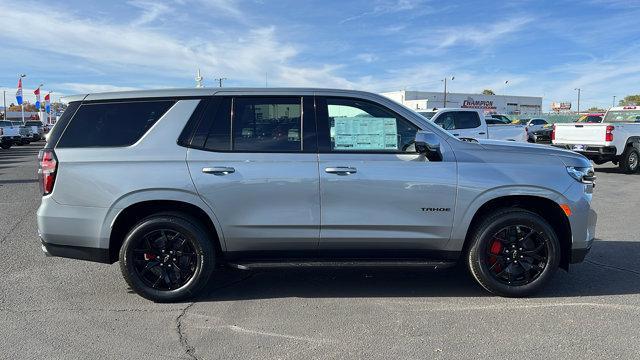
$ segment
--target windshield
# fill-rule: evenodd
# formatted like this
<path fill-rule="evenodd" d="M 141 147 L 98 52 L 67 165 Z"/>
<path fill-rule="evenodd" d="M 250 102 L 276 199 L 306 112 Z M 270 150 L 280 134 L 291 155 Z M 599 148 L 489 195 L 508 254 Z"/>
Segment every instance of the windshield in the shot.
<path fill-rule="evenodd" d="M 39 121 L 27 121 L 26 124 L 28 126 L 42 126 L 43 124 Z"/>
<path fill-rule="evenodd" d="M 640 122 L 640 110 L 622 110 L 618 111 L 609 111 L 605 116 L 604 122 Z"/>
<path fill-rule="evenodd" d="M 0 121 L 0 126 L 4 127 L 8 126 L 12 126 L 11 122 L 9 121 Z"/>
<path fill-rule="evenodd" d="M 424 112 L 422 111 L 417 113 L 421 115 L 424 117 L 428 120 L 429 120 L 434 116 L 436 112 L 431 111 L 427 112 Z"/>

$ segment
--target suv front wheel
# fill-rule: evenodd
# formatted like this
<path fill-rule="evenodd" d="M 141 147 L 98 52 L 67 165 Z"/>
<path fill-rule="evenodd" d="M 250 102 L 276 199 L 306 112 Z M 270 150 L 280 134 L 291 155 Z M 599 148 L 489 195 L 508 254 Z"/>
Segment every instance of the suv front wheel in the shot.
<path fill-rule="evenodd" d="M 496 211 L 487 216 L 475 229 L 471 235 L 471 244 L 467 257 L 470 272 L 480 285 L 496 295 L 510 297 L 520 297 L 529 295 L 539 290 L 551 277 L 558 267 L 560 262 L 560 246 L 556 233 L 546 220 L 534 213 L 523 209 L 515 208 L 509 208 Z"/>
<path fill-rule="evenodd" d="M 160 302 L 170 302 L 179 301 L 197 294 L 207 283 L 215 267 L 215 253 L 211 238 L 203 225 L 194 218 L 178 213 L 160 213 L 146 218 L 135 225 L 126 237 L 119 253 L 120 267 L 125 280 L 136 293 L 150 300 Z"/>

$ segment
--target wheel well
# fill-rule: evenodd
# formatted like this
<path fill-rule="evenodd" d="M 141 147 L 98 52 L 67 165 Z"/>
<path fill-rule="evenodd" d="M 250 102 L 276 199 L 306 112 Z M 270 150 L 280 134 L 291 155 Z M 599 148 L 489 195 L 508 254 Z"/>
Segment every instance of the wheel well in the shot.
<path fill-rule="evenodd" d="M 507 196 L 493 199 L 482 205 L 475 214 L 468 229 L 464 249 L 465 254 L 470 244 L 470 238 L 474 229 L 481 221 L 485 215 L 496 209 L 515 207 L 531 211 L 544 218 L 554 229 L 559 239 L 561 250 L 561 257 L 560 266 L 567 271 L 570 262 L 572 238 L 570 224 L 568 218 L 558 204 L 551 200 L 545 198 L 534 196 Z"/>
<path fill-rule="evenodd" d="M 192 204 L 179 201 L 165 200 L 156 200 L 152 201 L 146 201 L 134 204 L 122 210 L 115 220 L 112 227 L 109 245 L 109 256 L 112 263 L 118 261 L 119 251 L 126 235 L 134 225 L 144 218 L 159 212 L 167 211 L 180 212 L 187 214 L 201 221 L 213 236 L 216 249 L 216 254 L 220 257 L 222 251 L 216 229 L 208 214 L 198 207 Z"/>

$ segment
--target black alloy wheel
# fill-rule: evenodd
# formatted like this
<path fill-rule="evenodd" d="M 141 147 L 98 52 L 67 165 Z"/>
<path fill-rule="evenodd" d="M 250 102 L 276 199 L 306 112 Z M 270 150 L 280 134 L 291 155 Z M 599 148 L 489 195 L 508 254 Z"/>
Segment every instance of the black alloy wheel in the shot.
<path fill-rule="evenodd" d="M 215 254 L 214 240 L 206 227 L 197 220 L 186 214 L 170 212 L 153 215 L 142 220 L 134 226 L 126 236 L 119 255 L 121 269 L 123 276 L 131 288 L 140 295 L 148 299 L 159 302 L 170 302 L 179 301 L 198 294 L 207 283 L 214 270 L 216 261 Z"/>
<path fill-rule="evenodd" d="M 161 229 L 151 231 L 137 240 L 132 251 L 133 255 L 134 267 L 138 275 L 148 287 L 159 290 L 167 290 L 178 289 L 192 278 L 198 265 L 198 258 L 195 247 L 185 235 L 170 229 Z"/>
<path fill-rule="evenodd" d="M 548 264 L 549 240 L 543 233 L 522 225 L 511 225 L 497 231 L 492 237 L 492 241 L 486 244 L 483 262 L 490 274 L 501 283 L 516 286 L 528 284 L 537 279 Z"/>

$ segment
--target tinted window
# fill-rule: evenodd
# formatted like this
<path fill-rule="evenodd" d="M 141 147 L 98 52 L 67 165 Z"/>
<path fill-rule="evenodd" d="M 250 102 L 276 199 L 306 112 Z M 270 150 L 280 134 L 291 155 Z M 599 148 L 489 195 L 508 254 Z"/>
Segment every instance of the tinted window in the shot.
<path fill-rule="evenodd" d="M 9 121 L 0 121 L 0 126 L 4 127 L 8 127 L 12 126 L 12 123 Z"/>
<path fill-rule="evenodd" d="M 65 130 L 59 142 L 57 147 L 103 147 L 126 146 L 131 145 L 141 138 L 146 132 L 175 102 L 170 100 L 154 101 L 121 102 L 113 103 L 96 103 L 82 104 Z"/>
<path fill-rule="evenodd" d="M 208 131 L 208 135 L 205 143 L 204 148 L 208 150 L 231 150 L 231 98 L 216 98 L 211 104 L 205 116 L 211 120 L 208 121 L 210 124 Z"/>
<path fill-rule="evenodd" d="M 52 148 L 58 141 L 61 135 L 72 117 L 76 112 L 80 105 L 79 101 L 75 102 L 71 102 L 68 106 L 64 111 L 61 116 L 50 131 L 48 139 L 45 148 Z"/>
<path fill-rule="evenodd" d="M 456 118 L 455 123 L 456 129 L 467 129 L 476 128 L 482 125 L 479 116 L 476 112 L 470 112 L 456 112 Z"/>
<path fill-rule="evenodd" d="M 293 152 L 302 150 L 301 133 L 302 122 L 301 114 L 301 97 L 274 98 L 258 97 L 254 98 L 246 97 L 239 97 L 234 99 L 233 123 L 233 150 L 242 151 Z"/>
<path fill-rule="evenodd" d="M 42 122 L 38 121 L 28 121 L 24 124 L 27 126 L 42 126 L 43 124 Z"/>
<path fill-rule="evenodd" d="M 441 126 L 446 130 L 468 129 L 475 128 L 481 126 L 479 115 L 475 112 L 467 111 L 454 111 L 441 114 L 435 121 L 435 123 Z"/>
<path fill-rule="evenodd" d="M 370 102 L 352 99 L 328 98 L 327 102 L 329 126 L 330 147 L 331 151 L 377 151 L 400 152 L 414 152 L 413 142 L 418 128 L 410 122 L 381 106 Z"/>
<path fill-rule="evenodd" d="M 541 119 L 535 119 L 531 121 L 532 125 L 543 125 L 548 123 L 545 120 Z"/>

